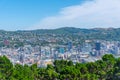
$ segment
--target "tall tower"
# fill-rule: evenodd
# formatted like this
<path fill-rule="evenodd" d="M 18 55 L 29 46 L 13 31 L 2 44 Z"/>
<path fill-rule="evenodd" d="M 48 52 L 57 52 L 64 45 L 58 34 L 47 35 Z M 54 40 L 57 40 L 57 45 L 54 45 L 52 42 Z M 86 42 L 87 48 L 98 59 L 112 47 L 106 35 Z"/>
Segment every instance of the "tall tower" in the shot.
<path fill-rule="evenodd" d="M 81 51 L 81 46 L 80 43 L 77 47 L 77 51 L 79 54 L 82 50 Z"/>
<path fill-rule="evenodd" d="M 21 46 L 20 50 L 19 59 L 22 64 L 23 66 L 24 64 L 24 53 L 23 55 L 24 50 Z"/>
<path fill-rule="evenodd" d="M 100 47 L 100 42 L 96 42 L 95 45 L 95 50 L 99 51 L 101 46 Z"/>
<path fill-rule="evenodd" d="M 95 44 L 95 48 L 97 56 L 100 56 L 100 51 L 101 47 L 100 49 L 101 45 L 100 42 L 96 42 Z"/>
<path fill-rule="evenodd" d="M 68 46 L 68 51 L 71 52 L 72 46 L 72 42 L 68 42 L 67 48 Z"/>
<path fill-rule="evenodd" d="M 40 60 L 42 56 L 41 53 L 41 46 L 39 46 L 39 56 Z"/>
<path fill-rule="evenodd" d="M 63 52 L 65 52 L 63 47 L 60 47 L 59 50 L 60 53 L 63 54 L 65 53 Z"/>
<path fill-rule="evenodd" d="M 52 60 L 53 55 L 52 48 L 50 45 L 50 57 Z"/>

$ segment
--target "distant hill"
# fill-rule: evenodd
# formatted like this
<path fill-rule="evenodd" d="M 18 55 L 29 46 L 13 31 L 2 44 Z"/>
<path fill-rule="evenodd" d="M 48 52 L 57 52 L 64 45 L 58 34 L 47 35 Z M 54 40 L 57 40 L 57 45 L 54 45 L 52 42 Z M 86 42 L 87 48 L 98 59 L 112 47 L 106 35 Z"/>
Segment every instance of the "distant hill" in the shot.
<path fill-rule="evenodd" d="M 35 33 L 33 32 L 40 34 L 46 34 L 44 33 L 51 34 L 63 34 L 74 35 L 84 37 L 86 39 L 95 39 L 110 40 L 116 40 L 114 41 L 119 40 L 120 40 L 120 28 L 98 28 L 88 29 L 84 29 L 72 27 L 62 27 L 64 28 L 52 29 L 46 29 L 32 30 L 31 32 Z"/>
<path fill-rule="evenodd" d="M 1 30 L 0 33 L 0 34 L 5 32 L 9 33 L 13 33 L 11 34 L 16 33 L 24 33 L 28 32 L 29 34 L 29 32 L 39 34 L 63 34 L 72 35 L 80 37 L 83 37 L 85 39 L 95 39 L 110 40 L 120 40 L 120 28 L 100 28 L 86 29 L 77 28 L 71 27 L 62 27 L 64 28 L 52 29 L 40 29 L 36 30 L 22 31 L 13 31 L 15 32 L 8 31 L 10 32 Z"/>

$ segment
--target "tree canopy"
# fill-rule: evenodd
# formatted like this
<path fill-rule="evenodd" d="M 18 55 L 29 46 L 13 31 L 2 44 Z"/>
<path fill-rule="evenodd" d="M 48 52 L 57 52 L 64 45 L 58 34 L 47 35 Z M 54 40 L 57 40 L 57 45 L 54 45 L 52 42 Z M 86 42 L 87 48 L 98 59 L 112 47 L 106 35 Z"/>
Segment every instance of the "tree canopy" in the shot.
<path fill-rule="evenodd" d="M 23 66 L 19 64 L 15 64 L 14 66 L 6 56 L 0 56 L 0 80 L 120 80 L 120 58 L 116 58 L 112 55 L 111 54 L 107 54 L 103 56 L 102 59 L 94 62 L 82 63 L 77 63 L 74 65 L 72 61 L 60 60 L 55 60 L 53 65 L 49 65 L 45 68 L 38 68 L 36 63 L 30 66 L 26 65 L 26 64 Z"/>

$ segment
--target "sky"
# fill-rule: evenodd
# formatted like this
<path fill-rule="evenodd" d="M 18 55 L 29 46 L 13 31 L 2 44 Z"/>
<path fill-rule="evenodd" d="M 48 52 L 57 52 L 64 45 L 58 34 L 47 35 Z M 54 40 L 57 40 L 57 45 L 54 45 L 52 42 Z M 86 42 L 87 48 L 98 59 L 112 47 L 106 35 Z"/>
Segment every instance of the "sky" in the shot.
<path fill-rule="evenodd" d="M 53 29 L 63 27 L 68 27 L 87 28 L 110 28 L 108 27 L 119 28 L 120 26 L 120 0 L 0 0 L 0 29 L 3 30 L 11 31 L 20 30 L 26 30 L 45 29 Z"/>

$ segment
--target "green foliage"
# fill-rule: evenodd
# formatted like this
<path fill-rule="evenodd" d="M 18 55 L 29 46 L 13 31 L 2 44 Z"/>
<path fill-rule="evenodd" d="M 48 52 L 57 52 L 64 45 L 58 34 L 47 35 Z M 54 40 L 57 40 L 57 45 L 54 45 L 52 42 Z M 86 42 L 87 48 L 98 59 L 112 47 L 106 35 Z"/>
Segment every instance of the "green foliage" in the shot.
<path fill-rule="evenodd" d="M 0 56 L 0 80 L 120 80 L 120 58 L 115 58 L 113 57 L 115 56 L 106 54 L 102 58 L 102 60 L 99 60 L 95 62 L 83 63 L 76 63 L 74 66 L 72 61 L 60 60 L 56 60 L 54 61 L 54 65 L 49 65 L 45 68 L 38 68 L 36 63 L 30 66 L 26 65 L 23 66 L 19 64 L 16 64 L 13 66 L 9 59 L 5 56 Z"/>
<path fill-rule="evenodd" d="M 9 59 L 5 56 L 1 57 L 0 55 L 0 71 L 1 77 L 3 75 L 5 79 L 9 79 L 9 78 L 11 75 L 13 71 L 13 66 Z"/>

